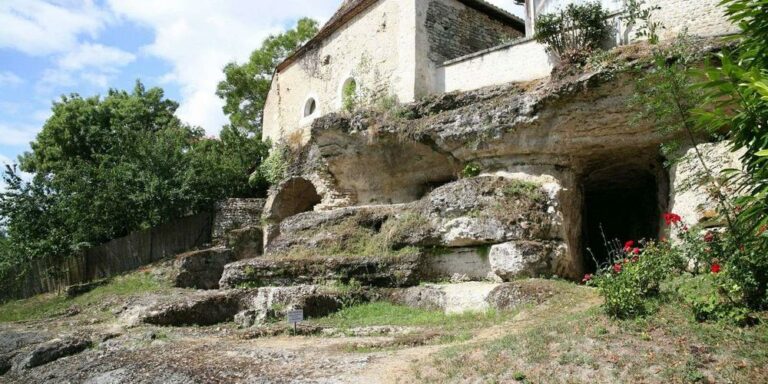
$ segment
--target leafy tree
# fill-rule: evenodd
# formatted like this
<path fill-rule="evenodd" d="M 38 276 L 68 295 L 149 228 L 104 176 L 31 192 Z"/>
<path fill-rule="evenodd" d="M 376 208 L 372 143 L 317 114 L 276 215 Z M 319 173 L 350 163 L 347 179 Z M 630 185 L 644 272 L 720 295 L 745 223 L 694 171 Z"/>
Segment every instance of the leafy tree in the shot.
<path fill-rule="evenodd" d="M 217 95 L 225 101 L 224 111 L 228 116 L 233 127 L 255 133 L 260 134 L 262 123 L 262 113 L 271 84 L 272 76 L 278 64 L 318 32 L 318 22 L 307 18 L 299 19 L 297 26 L 293 29 L 277 35 L 270 36 L 263 42 L 261 47 L 252 53 L 248 62 L 241 64 L 233 62 L 225 66 L 224 71 L 226 79 L 218 84 Z"/>
<path fill-rule="evenodd" d="M 258 136 L 230 128 L 223 129 L 220 139 L 206 138 L 202 129 L 184 124 L 174 116 L 178 104 L 165 98 L 160 88 L 147 89 L 138 81 L 133 92 L 110 90 L 106 96 L 85 98 L 75 94 L 64 97 L 53 105 L 53 114 L 31 145 L 32 151 L 20 156 L 20 169 L 32 173 L 34 178 L 26 182 L 15 167 L 8 167 L 3 175 L 8 189 L 0 194 L 0 211 L 7 233 L 8 254 L 0 254 L 0 265 L 19 264 L 34 258 L 46 256 L 66 257 L 80 248 L 122 236 L 132 231 L 150 227 L 185 215 L 208 210 L 215 201 L 228 197 L 246 197 L 264 195 L 266 185 L 248 186 L 248 178 L 266 154 L 267 147 Z"/>

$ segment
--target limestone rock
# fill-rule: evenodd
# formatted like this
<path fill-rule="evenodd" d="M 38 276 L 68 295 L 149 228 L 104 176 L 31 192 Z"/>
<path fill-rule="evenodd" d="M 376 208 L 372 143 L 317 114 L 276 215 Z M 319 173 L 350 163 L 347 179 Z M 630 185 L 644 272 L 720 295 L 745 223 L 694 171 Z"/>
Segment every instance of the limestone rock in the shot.
<path fill-rule="evenodd" d="M 176 287 L 206 289 L 217 289 L 226 264 L 234 261 L 232 250 L 222 247 L 218 247 L 204 250 L 190 252 L 177 256 L 174 266 L 176 273 L 174 277 L 174 283 Z"/>
<path fill-rule="evenodd" d="M 227 291 L 204 291 L 167 298 L 161 298 L 154 303 L 144 306 L 140 306 L 127 310 L 124 316 L 131 316 L 136 318 L 137 322 L 156 325 L 167 326 L 196 325 L 210 325 L 230 321 L 243 307 L 242 301 L 250 295 L 256 293 L 246 290 L 231 290 Z"/>
<path fill-rule="evenodd" d="M 258 289 L 258 294 L 252 296 L 242 303 L 246 309 L 235 315 L 235 323 L 244 328 L 263 324 L 266 320 L 283 318 L 288 310 L 295 308 L 302 308 L 305 318 L 322 317 L 337 311 L 342 308 L 344 302 L 354 301 L 358 302 L 368 300 L 364 292 L 343 292 L 327 287 L 322 287 L 311 285 L 303 286 L 281 287 L 263 287 Z"/>
<path fill-rule="evenodd" d="M 11 356 L 7 355 L 0 355 L 0 376 L 1 376 L 8 372 L 12 367 Z"/>
<path fill-rule="evenodd" d="M 219 285 L 225 289 L 246 286 L 252 287 L 301 285 L 340 281 L 346 282 L 354 279 L 366 286 L 405 286 L 418 284 L 419 278 L 418 274 L 422 257 L 418 255 L 408 255 L 399 257 L 379 257 L 313 258 L 298 259 L 286 258 L 257 258 L 231 263 L 226 266 Z"/>
<path fill-rule="evenodd" d="M 92 343 L 89 339 L 74 337 L 63 339 L 55 339 L 38 346 L 26 356 L 25 356 L 21 365 L 26 369 L 33 368 L 57 360 L 61 358 L 79 353 L 90 347 Z"/>
<path fill-rule="evenodd" d="M 226 238 L 226 247 L 232 250 L 234 260 L 241 260 L 259 256 L 263 254 L 263 239 L 264 235 L 262 229 L 254 226 L 252 226 L 228 231 Z"/>
<path fill-rule="evenodd" d="M 527 303 L 540 303 L 554 295 L 556 291 L 548 280 L 539 280 L 536 279 L 527 281 L 518 281 L 500 284 L 490 292 L 486 299 L 491 307 L 501 310 L 510 310 Z"/>
<path fill-rule="evenodd" d="M 489 258 L 492 271 L 501 278 L 507 281 L 521 277 L 535 277 L 551 273 L 552 269 L 553 261 L 560 257 L 564 253 L 566 248 L 564 244 L 560 242 L 543 242 L 521 241 L 514 241 L 492 246 L 490 250 Z"/>

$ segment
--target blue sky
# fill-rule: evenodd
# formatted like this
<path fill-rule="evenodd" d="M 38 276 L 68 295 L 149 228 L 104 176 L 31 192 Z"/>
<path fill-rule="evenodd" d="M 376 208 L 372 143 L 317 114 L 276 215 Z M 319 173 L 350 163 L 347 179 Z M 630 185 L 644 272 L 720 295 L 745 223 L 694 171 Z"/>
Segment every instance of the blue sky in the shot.
<path fill-rule="evenodd" d="M 161 86 L 168 97 L 181 103 L 177 115 L 186 122 L 204 127 L 209 134 L 216 135 L 226 120 L 221 111 L 221 101 L 214 95 L 216 85 L 223 77 L 221 68 L 230 61 L 243 62 L 267 35 L 292 27 L 298 18 L 309 16 L 323 22 L 335 11 L 341 0 L 7 0 L 0 0 L 0 162 L 12 162 L 25 151 L 50 114 L 51 103 L 63 94 L 78 93 L 83 96 L 102 95 L 110 88 L 131 89 L 138 78 L 148 87 Z M 513 10 L 512 0 L 493 0 L 497 5 Z"/>

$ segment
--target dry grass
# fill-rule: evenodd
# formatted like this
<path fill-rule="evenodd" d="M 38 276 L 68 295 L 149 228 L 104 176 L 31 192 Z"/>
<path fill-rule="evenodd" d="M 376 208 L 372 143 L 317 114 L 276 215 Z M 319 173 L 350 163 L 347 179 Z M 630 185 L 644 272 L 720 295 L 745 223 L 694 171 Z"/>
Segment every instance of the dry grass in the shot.
<path fill-rule="evenodd" d="M 659 312 L 651 317 L 628 321 L 617 321 L 607 318 L 597 305 L 588 305 L 574 309 L 574 303 L 595 296 L 591 293 L 581 298 L 569 294 L 561 294 L 547 305 L 534 308 L 535 323 L 512 329 L 504 336 L 495 340 L 479 342 L 447 348 L 432 358 L 429 363 L 413 368 L 417 382 L 467 382 L 596 383 L 671 383 L 716 382 L 751 383 L 768 382 L 768 327 L 765 323 L 751 328 L 740 328 L 730 325 L 696 322 L 691 318 L 690 309 L 676 301 L 662 304 Z"/>

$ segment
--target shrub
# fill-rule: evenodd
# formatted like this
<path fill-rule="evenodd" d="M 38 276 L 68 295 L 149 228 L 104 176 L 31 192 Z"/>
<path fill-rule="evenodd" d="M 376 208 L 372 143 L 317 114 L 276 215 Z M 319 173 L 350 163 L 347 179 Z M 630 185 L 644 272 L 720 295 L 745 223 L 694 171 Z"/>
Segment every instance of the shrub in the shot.
<path fill-rule="evenodd" d="M 659 296 L 661 283 L 669 278 L 674 274 L 678 274 L 684 270 L 685 264 L 685 255 L 682 248 L 665 241 L 658 242 L 642 240 L 638 242 L 631 240 L 625 243 L 623 247 L 617 249 L 606 244 L 609 249 L 609 262 L 604 265 L 599 265 L 596 276 L 586 275 L 583 282 L 597 286 L 604 299 L 603 307 L 608 315 L 618 318 L 630 318 L 643 315 L 652 311 L 654 299 Z M 680 216 L 667 212 L 664 216 L 667 226 L 683 226 Z"/>
<path fill-rule="evenodd" d="M 684 265 L 683 259 L 679 250 L 666 242 L 644 242 L 635 247 L 635 242 L 631 241 L 626 243 L 625 247 L 611 259 L 609 264 L 602 267 L 596 277 L 585 275 L 585 282 L 592 280 L 591 284 L 597 286 L 605 301 L 603 305 L 606 313 L 613 317 L 620 318 L 630 318 L 643 315 L 652 311 L 653 299 L 659 295 L 661 283 L 675 273 L 679 273 Z"/>
<path fill-rule="evenodd" d="M 466 178 L 475 177 L 481 174 L 481 169 L 479 165 L 475 163 L 469 163 L 467 164 L 466 164 L 461 173 L 462 177 Z"/>
<path fill-rule="evenodd" d="M 591 52 L 599 48 L 604 40 L 608 38 L 612 29 L 607 23 L 608 13 L 598 1 L 582 4 L 569 4 L 562 11 L 539 16 L 536 21 L 536 31 L 535 38 L 537 42 L 544 44 L 565 63 L 583 64 Z"/>

